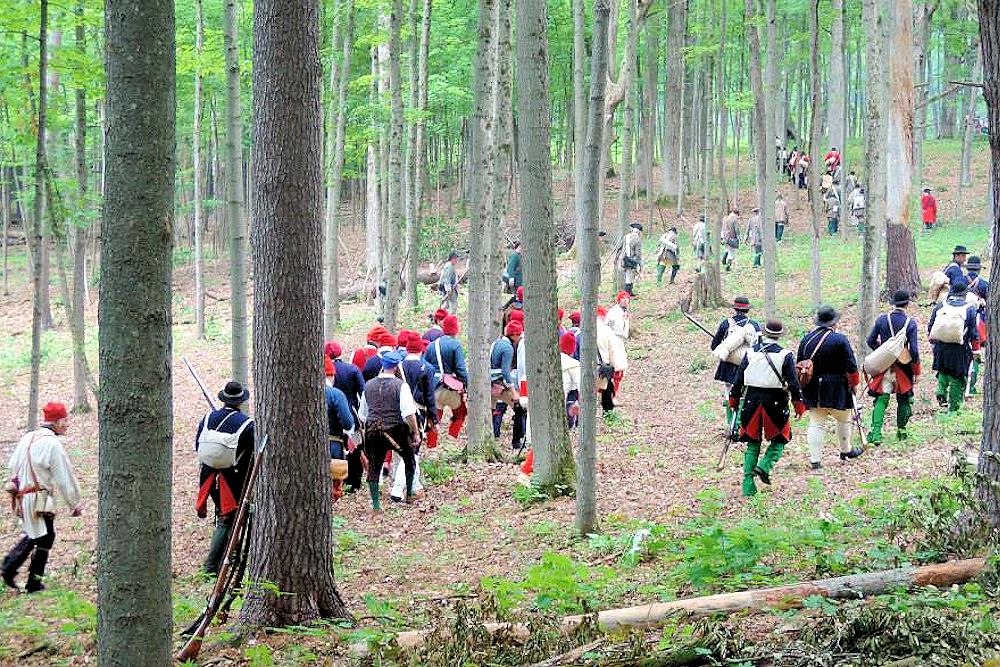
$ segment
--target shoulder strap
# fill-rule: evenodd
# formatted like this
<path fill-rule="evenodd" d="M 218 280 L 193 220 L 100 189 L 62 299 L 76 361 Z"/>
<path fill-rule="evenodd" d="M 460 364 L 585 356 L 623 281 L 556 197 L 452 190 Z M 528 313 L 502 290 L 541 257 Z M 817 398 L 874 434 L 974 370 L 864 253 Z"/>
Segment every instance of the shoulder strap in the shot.
<path fill-rule="evenodd" d="M 224 417 L 212 430 L 217 430 L 222 427 L 223 424 L 232 416 L 238 412 L 234 410 Z M 207 426 L 207 421 L 206 422 L 206 428 Z M 207 416 L 206 419 L 207 420 Z"/>
<path fill-rule="evenodd" d="M 436 355 L 438 363 L 438 368 L 439 372 L 443 375 L 445 371 L 443 365 L 442 357 L 441 352 L 440 337 L 435 341 L 436 349 Z"/>
<path fill-rule="evenodd" d="M 783 376 L 777 369 L 770 357 L 770 354 L 765 350 L 767 349 L 762 349 L 761 352 L 764 356 L 764 358 L 772 370 L 779 380 L 779 381 L 784 389 L 786 386 L 786 382 Z"/>
<path fill-rule="evenodd" d="M 832 333 L 832 330 L 828 330 L 821 336 L 819 341 L 808 358 L 809 360 L 813 359 L 815 355 L 823 344 L 828 336 Z"/>

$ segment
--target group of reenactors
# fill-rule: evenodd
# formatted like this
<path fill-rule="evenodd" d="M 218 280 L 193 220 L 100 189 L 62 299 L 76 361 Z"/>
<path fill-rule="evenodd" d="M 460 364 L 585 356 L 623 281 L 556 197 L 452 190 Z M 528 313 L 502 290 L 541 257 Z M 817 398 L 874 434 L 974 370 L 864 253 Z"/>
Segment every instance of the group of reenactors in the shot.
<path fill-rule="evenodd" d="M 907 439 L 907 426 L 912 415 L 914 390 L 921 373 L 917 320 L 907 312 L 913 297 L 901 289 L 891 299 L 892 309 L 877 318 L 865 342 L 870 350 L 860 366 L 848 338 L 837 330 L 841 313 L 826 304 L 816 311 L 814 329 L 802 337 L 795 352 L 779 345 L 786 328 L 776 319 L 762 325 L 750 317 L 751 304 L 747 297 L 735 297 L 732 314 L 720 323 L 710 346 L 719 361 L 714 378 L 726 386 L 726 414 L 730 437 L 748 444 L 744 457 L 742 491 L 746 497 L 757 493 L 757 481 L 770 485 L 772 472 L 791 436 L 790 416 L 810 415 L 807 436 L 810 468 L 821 469 L 827 423 L 833 422 L 842 462 L 854 459 L 864 454 L 864 444 L 852 444 L 854 426 L 863 438 L 861 416 L 856 400 L 863 387 L 874 402 L 866 445 L 882 445 L 885 414 L 892 395 L 897 399 L 896 438 Z M 926 329 L 933 348 L 933 369 L 937 374 L 936 398 L 939 406 L 954 415 L 961 407 L 965 396 L 975 392 L 982 346 L 985 341 L 985 301 L 989 283 L 979 275 L 983 264 L 963 246 L 955 246 L 952 262 L 943 270 L 942 298 L 932 311 Z M 769 444 L 761 457 L 764 440 Z"/>

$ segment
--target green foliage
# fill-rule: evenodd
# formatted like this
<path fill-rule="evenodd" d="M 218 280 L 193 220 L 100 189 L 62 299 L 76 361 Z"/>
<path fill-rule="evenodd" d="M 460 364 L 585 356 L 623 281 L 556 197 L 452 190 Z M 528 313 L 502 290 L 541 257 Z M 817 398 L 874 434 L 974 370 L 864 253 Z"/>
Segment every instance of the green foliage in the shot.
<path fill-rule="evenodd" d="M 451 464 L 446 460 L 441 457 L 422 459 L 420 467 L 422 480 L 428 484 L 433 485 L 440 485 L 446 483 L 455 477 L 456 473 Z"/>

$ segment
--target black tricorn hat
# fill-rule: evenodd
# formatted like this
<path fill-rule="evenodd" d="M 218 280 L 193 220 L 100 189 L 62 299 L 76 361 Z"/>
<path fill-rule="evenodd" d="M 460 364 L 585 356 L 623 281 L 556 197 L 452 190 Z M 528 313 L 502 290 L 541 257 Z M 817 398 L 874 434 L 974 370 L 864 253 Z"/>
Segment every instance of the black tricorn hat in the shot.
<path fill-rule="evenodd" d="M 249 399 L 250 393 L 241 383 L 234 381 L 229 381 L 218 395 L 219 400 L 228 405 L 240 405 L 244 403 Z"/>
<path fill-rule="evenodd" d="M 894 294 L 891 300 L 892 305 L 897 306 L 903 306 L 908 305 L 911 300 L 911 295 L 905 290 L 897 290 Z"/>
<path fill-rule="evenodd" d="M 953 250 L 953 255 L 964 254 L 968 254 L 968 251 L 965 245 L 956 245 Z"/>

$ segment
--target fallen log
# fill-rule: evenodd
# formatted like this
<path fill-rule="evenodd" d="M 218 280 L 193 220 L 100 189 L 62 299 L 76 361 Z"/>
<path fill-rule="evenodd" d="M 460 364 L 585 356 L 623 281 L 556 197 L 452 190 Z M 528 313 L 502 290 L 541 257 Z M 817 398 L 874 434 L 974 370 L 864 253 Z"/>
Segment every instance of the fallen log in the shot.
<path fill-rule="evenodd" d="M 674 617 L 698 618 L 716 614 L 743 611 L 783 610 L 801 608 L 807 598 L 819 596 L 831 599 L 857 599 L 886 593 L 901 588 L 908 589 L 926 586 L 944 587 L 967 582 L 983 572 L 986 562 L 984 557 L 918 567 L 910 566 L 884 571 L 856 574 L 798 583 L 771 588 L 713 595 L 598 612 L 596 620 L 599 628 L 605 632 L 620 628 L 638 628 L 652 626 Z M 531 636 L 528 624 L 487 623 L 484 628 L 491 634 L 503 631 L 514 639 L 525 641 Z M 404 650 L 418 649 L 435 630 L 420 630 L 400 633 L 396 638 L 397 645 Z M 573 631 L 591 616 L 575 615 L 562 618 L 561 629 L 565 632 Z M 362 656 L 368 652 L 367 646 L 356 645 L 353 650 Z"/>
<path fill-rule="evenodd" d="M 376 287 L 375 281 L 369 276 L 367 279 L 355 282 L 339 290 L 339 297 L 341 301 L 360 300 L 370 296 L 374 298 L 374 291 Z M 429 268 L 422 268 L 418 270 L 417 279 L 418 282 L 425 285 L 433 285 L 437 283 L 439 279 L 439 270 L 435 267 Z"/>

